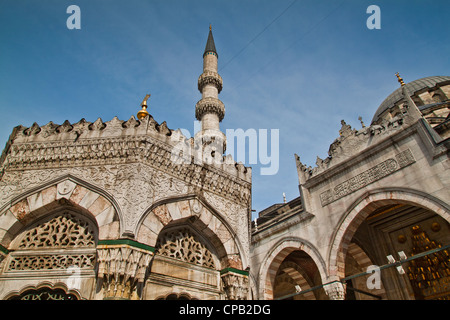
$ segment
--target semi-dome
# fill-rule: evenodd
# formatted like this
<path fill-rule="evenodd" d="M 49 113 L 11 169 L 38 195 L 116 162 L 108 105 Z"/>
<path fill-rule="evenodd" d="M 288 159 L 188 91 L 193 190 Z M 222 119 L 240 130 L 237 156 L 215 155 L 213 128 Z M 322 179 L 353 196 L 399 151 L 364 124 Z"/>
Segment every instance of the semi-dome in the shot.
<path fill-rule="evenodd" d="M 431 76 L 409 82 L 409 83 L 404 84 L 412 99 L 419 107 L 432 104 L 442 102 L 450 98 L 450 87 L 442 88 L 445 86 L 450 85 L 450 76 Z M 402 91 L 402 87 L 399 87 L 386 98 L 381 104 L 377 110 L 372 120 L 372 123 L 376 123 L 385 113 L 393 108 L 400 103 L 404 99 Z"/>

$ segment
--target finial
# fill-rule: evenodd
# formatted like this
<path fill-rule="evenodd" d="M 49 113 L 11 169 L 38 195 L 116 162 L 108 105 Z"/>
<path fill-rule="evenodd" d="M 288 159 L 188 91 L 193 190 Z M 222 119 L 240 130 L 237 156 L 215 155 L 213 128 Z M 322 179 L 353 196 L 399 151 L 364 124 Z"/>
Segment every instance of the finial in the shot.
<path fill-rule="evenodd" d="M 212 31 L 212 27 L 210 23 L 209 30 Z"/>
<path fill-rule="evenodd" d="M 402 86 L 406 85 L 405 84 L 403 81 L 403 80 L 400 76 L 398 72 L 394 75 L 396 75 L 398 79 L 398 81 L 401 85 Z"/>
<path fill-rule="evenodd" d="M 365 125 L 363 121 L 361 116 L 359 116 L 358 119 L 360 121 L 362 128 L 365 128 Z"/>
<path fill-rule="evenodd" d="M 141 120 L 147 116 L 149 114 L 147 110 L 147 101 L 151 95 L 149 94 L 147 94 L 141 104 L 142 109 L 141 109 L 137 114 L 138 119 Z"/>

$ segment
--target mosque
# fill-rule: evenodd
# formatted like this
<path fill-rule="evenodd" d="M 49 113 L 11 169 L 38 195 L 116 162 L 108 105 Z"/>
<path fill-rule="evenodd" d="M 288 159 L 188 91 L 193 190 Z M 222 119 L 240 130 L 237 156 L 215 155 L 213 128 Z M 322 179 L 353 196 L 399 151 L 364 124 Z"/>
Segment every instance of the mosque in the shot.
<path fill-rule="evenodd" d="M 290 299 L 296 300 L 393 299 L 397 300 L 450 299 L 450 154 L 450 76 L 432 76 L 405 83 L 398 73 L 399 87 L 383 101 L 369 124 L 354 129 L 342 120 L 338 136 L 330 146 L 327 159 L 317 159 L 315 168 L 301 163 L 301 155 L 295 155 L 300 195 L 291 201 L 275 204 L 258 213 L 258 218 L 251 222 L 252 170 L 224 154 L 227 139 L 219 126 L 225 115 L 225 104 L 218 98 L 224 82 L 218 72 L 218 56 L 211 28 L 203 55 L 203 70 L 197 81 L 201 97 L 195 106 L 195 118 L 201 122 L 201 129 L 194 138 L 186 138 L 180 130 L 170 129 L 166 122 L 158 123 L 147 111 L 147 94 L 136 117 L 89 122 L 83 119 L 76 123 L 18 126 L 14 128 L 0 158 L 0 300 L 101 300 L 105 299 L 152 300 L 257 300 Z"/>

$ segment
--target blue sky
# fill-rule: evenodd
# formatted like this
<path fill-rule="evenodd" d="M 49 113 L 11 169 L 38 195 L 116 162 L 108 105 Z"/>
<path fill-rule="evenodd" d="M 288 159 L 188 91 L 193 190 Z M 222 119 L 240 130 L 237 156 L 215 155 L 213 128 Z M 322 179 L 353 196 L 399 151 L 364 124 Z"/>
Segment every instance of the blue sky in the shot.
<path fill-rule="evenodd" d="M 280 149 L 280 168 L 276 175 L 260 176 L 259 165 L 253 165 L 253 209 L 260 211 L 274 203 L 282 202 L 282 192 L 291 200 L 299 195 L 294 153 L 299 154 L 303 163 L 314 166 L 317 156 L 325 158 L 330 145 L 338 135 L 341 118 L 354 127 L 360 128 L 358 116 L 368 125 L 378 106 L 398 85 L 394 73 L 399 72 L 406 82 L 428 76 L 450 74 L 450 25 L 448 18 L 449 0 L 417 1 L 407 0 L 338 0 L 334 1 L 316 0 L 189 0 L 152 1 L 78 0 L 64 1 L 0 0 L 0 144 L 3 148 L 13 128 L 18 125 L 30 126 L 35 122 L 42 126 L 51 121 L 60 125 L 66 120 L 77 122 L 82 118 L 92 122 L 99 118 L 108 122 L 115 116 L 124 121 L 137 112 L 144 95 L 150 92 L 149 112 L 159 123 L 166 121 L 170 129 L 184 128 L 193 132 L 195 103 L 202 97 L 197 88 L 197 80 L 202 71 L 202 56 L 211 22 L 219 59 L 219 72 L 225 84 L 219 98 L 225 103 L 226 113 L 220 129 L 279 129 Z M 67 7 L 74 4 L 81 8 L 81 30 L 70 30 L 66 28 Z M 369 30 L 366 26 L 367 6 L 379 5 L 381 12 L 381 30 Z"/>

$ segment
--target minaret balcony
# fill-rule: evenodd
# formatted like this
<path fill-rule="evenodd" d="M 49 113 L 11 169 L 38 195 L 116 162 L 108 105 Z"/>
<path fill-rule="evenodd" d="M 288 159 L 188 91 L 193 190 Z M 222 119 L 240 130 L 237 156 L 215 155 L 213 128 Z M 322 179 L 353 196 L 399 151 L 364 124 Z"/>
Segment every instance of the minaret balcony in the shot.
<path fill-rule="evenodd" d="M 210 84 L 212 84 L 217 87 L 218 93 L 220 93 L 223 87 L 223 82 L 222 78 L 218 73 L 210 71 L 205 71 L 199 76 L 198 83 L 198 89 L 202 94 L 202 91 L 205 85 Z"/>
<path fill-rule="evenodd" d="M 223 102 L 216 98 L 209 97 L 205 98 L 204 98 L 197 102 L 195 115 L 197 119 L 197 120 L 201 121 L 203 115 L 209 113 L 213 113 L 217 115 L 219 119 L 219 121 L 222 121 L 225 115 L 225 107 L 223 103 Z"/>

